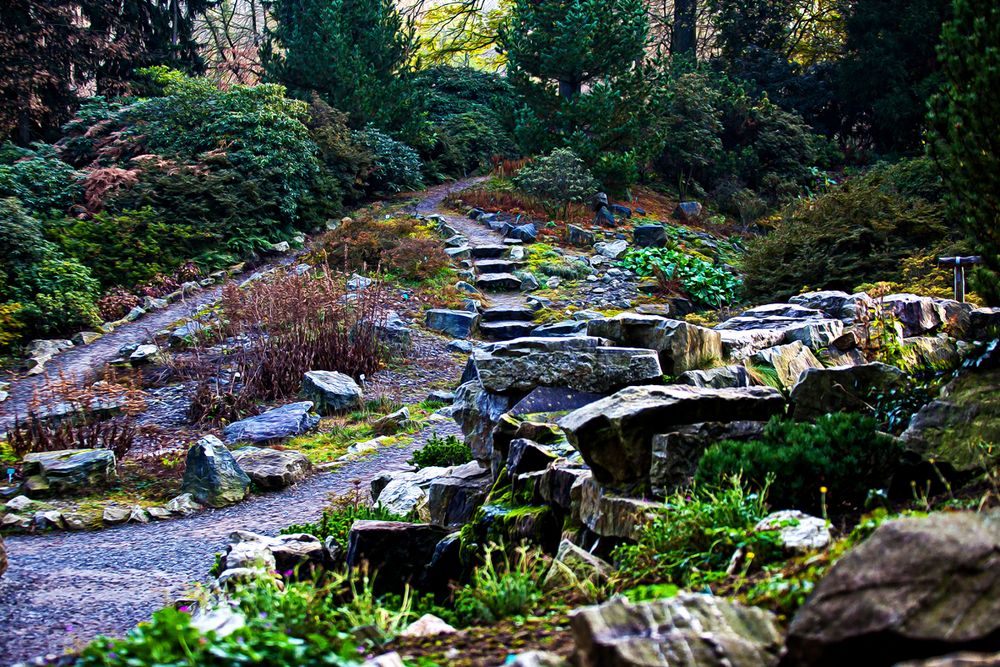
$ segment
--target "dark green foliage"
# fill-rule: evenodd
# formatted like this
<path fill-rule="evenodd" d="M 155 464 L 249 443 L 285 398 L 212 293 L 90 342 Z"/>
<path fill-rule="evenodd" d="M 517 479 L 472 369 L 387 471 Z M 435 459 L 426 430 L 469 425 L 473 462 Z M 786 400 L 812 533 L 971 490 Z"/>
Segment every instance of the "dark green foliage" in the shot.
<path fill-rule="evenodd" d="M 371 156 L 372 166 L 367 179 L 368 190 L 375 193 L 394 193 L 416 189 L 422 186 L 422 162 L 416 150 L 372 126 L 352 133 L 354 142 L 364 147 Z"/>
<path fill-rule="evenodd" d="M 320 181 L 329 180 L 322 194 L 328 206 L 339 203 L 341 199 L 348 202 L 357 202 L 363 197 L 365 181 L 372 166 L 372 155 L 365 146 L 355 141 L 348 124 L 348 118 L 346 114 L 335 109 L 325 102 L 317 95 L 313 95 L 310 102 L 307 125 L 311 135 L 318 147 L 321 166 Z"/>
<path fill-rule="evenodd" d="M 543 89 L 557 88 L 561 97 L 570 98 L 581 93 L 583 86 L 597 80 L 612 78 L 629 70 L 642 55 L 647 36 L 648 24 L 645 7 L 640 0 L 556 0 L 549 2 L 536 2 L 532 0 L 514 0 L 509 22 L 500 35 L 501 46 L 508 60 L 508 72 L 516 88 L 531 84 L 528 79 L 539 80 Z"/>
<path fill-rule="evenodd" d="M 944 86 L 931 102 L 931 122 L 933 130 L 932 152 L 939 162 L 948 192 L 949 212 L 961 225 L 984 260 L 984 268 L 974 276 L 974 289 L 993 304 L 1000 303 L 1000 132 L 1000 107 L 997 103 L 996 91 L 1000 90 L 1000 6 L 988 0 L 955 0 L 954 20 L 945 24 L 938 54 L 943 71 Z"/>
<path fill-rule="evenodd" d="M 435 466 L 441 466 L 445 467 L 463 464 L 473 460 L 471 448 L 452 434 L 442 439 L 436 433 L 431 435 L 426 444 L 414 452 L 408 463 L 415 466 L 419 469 Z"/>
<path fill-rule="evenodd" d="M 0 303 L 17 303 L 21 306 L 15 317 L 26 329 L 25 333 L 29 335 L 60 332 L 69 327 L 93 326 L 97 319 L 95 303 L 98 293 L 98 283 L 91 276 L 86 267 L 62 255 L 54 245 L 44 239 L 40 222 L 26 213 L 15 198 L 0 199 Z"/>
<path fill-rule="evenodd" d="M 411 27 L 401 16 L 392 0 L 343 0 L 337 3 L 326 0 L 277 0 L 269 6 L 276 23 L 268 36 L 270 40 L 263 53 L 264 67 L 270 80 L 284 84 L 294 96 L 307 100 L 314 91 L 330 105 L 349 114 L 352 127 L 359 128 L 370 122 L 395 129 L 406 123 L 408 90 L 405 79 L 407 62 L 415 46 Z"/>
<path fill-rule="evenodd" d="M 139 210 L 126 210 L 118 214 L 100 213 L 89 219 L 66 219 L 52 225 L 50 232 L 67 254 L 76 258 L 89 268 L 92 274 L 105 288 L 116 285 L 132 286 L 146 282 L 157 274 L 171 272 L 190 258 L 197 257 L 214 238 L 193 225 L 166 222 L 149 207 Z"/>
<path fill-rule="evenodd" d="M 788 42 L 793 24 L 792 18 L 796 0 L 708 0 L 707 4 L 711 12 L 713 26 L 716 30 L 716 41 L 723 57 L 730 61 L 745 54 L 752 47 L 783 53 L 787 52 Z"/>
<path fill-rule="evenodd" d="M 940 67 L 935 56 L 942 25 L 952 15 L 951 0 L 865 0 L 843 3 L 847 35 L 844 58 L 838 63 L 838 94 L 845 132 L 863 149 L 871 149 L 883 153 L 917 151 L 921 144 L 921 134 L 925 127 L 926 105 L 928 99 L 941 83 Z"/>
<path fill-rule="evenodd" d="M 689 492 L 679 492 L 667 498 L 661 511 L 643 528 L 635 544 L 622 544 L 612 553 L 625 587 L 641 584 L 672 584 L 686 588 L 696 588 L 726 577 L 725 571 L 734 553 L 740 549 L 754 553 L 758 562 L 764 561 L 776 551 L 773 533 L 755 531 L 754 526 L 767 515 L 767 484 L 755 491 L 748 491 L 737 476 L 723 481 L 717 491 L 699 487 Z"/>
<path fill-rule="evenodd" d="M 743 261 L 747 293 L 756 299 L 781 300 L 798 293 L 804 288 L 852 290 L 860 284 L 879 281 L 896 281 L 902 279 L 903 259 L 946 251 L 953 246 L 952 231 L 945 220 L 943 204 L 938 200 L 939 188 L 929 160 L 923 159 L 877 168 L 864 175 L 853 178 L 814 199 L 799 200 L 786 209 L 770 234 L 751 243 Z"/>
<path fill-rule="evenodd" d="M 68 213 L 71 207 L 78 201 L 82 191 L 80 183 L 81 174 L 57 157 L 50 146 L 38 145 L 34 151 L 22 150 L 17 158 L 9 163 L 0 164 L 0 198 L 17 197 L 28 213 L 37 216 L 62 215 Z"/>
<path fill-rule="evenodd" d="M 822 416 L 813 423 L 798 423 L 774 418 L 767 424 L 761 441 L 723 441 L 710 447 L 699 462 L 696 477 L 699 484 L 711 487 L 722 484 L 731 476 L 739 474 L 756 488 L 763 489 L 771 479 L 768 495 L 770 503 L 777 509 L 797 509 L 815 513 L 823 510 L 824 504 L 836 507 L 861 507 L 866 500 L 869 490 L 885 488 L 899 462 L 902 450 L 896 440 L 877 431 L 877 422 L 870 417 L 858 414 L 839 413 Z M 821 491 L 822 486 L 827 489 L 825 498 Z"/>
<path fill-rule="evenodd" d="M 569 149 L 554 149 L 550 155 L 538 158 L 532 163 L 522 168 L 515 178 L 515 183 L 518 188 L 542 201 L 551 214 L 556 215 L 560 210 L 564 218 L 569 204 L 587 202 L 597 193 L 599 185 L 593 177 L 582 160 Z"/>

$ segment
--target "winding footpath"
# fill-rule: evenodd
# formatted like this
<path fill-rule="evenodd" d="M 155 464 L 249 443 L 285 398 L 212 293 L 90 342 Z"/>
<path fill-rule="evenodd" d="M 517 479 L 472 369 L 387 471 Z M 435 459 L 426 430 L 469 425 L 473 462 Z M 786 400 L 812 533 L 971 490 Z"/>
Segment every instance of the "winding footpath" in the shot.
<path fill-rule="evenodd" d="M 90 532 L 56 532 L 5 538 L 10 568 L 0 581 L 0 665 L 8 665 L 40 655 L 53 654 L 80 647 L 99 635 L 119 636 L 166 604 L 184 596 L 193 583 L 206 580 L 216 552 L 224 550 L 229 533 L 239 529 L 273 535 L 288 525 L 317 520 L 330 495 L 343 493 L 359 486 L 365 490 L 372 479 L 388 471 L 404 469 L 412 451 L 420 447 L 432 429 L 441 435 L 459 431 L 454 424 L 437 422 L 404 448 L 388 447 L 368 458 L 349 462 L 334 470 L 321 472 L 281 492 L 259 495 L 229 508 L 204 511 L 190 517 L 147 524 L 131 524 Z M 135 342 L 215 301 L 221 290 L 218 286 L 121 328 L 94 343 L 65 352 L 49 362 L 49 372 L 83 378 L 116 357 L 120 346 Z M 476 242 L 497 244 L 500 236 L 465 219 L 447 215 L 437 209 L 449 193 L 476 183 L 476 178 L 427 189 L 415 209 L 422 214 L 439 213 Z M 15 381 L 11 398 L 1 406 L 0 429 L 12 423 L 14 410 L 24 406 L 45 376 Z"/>

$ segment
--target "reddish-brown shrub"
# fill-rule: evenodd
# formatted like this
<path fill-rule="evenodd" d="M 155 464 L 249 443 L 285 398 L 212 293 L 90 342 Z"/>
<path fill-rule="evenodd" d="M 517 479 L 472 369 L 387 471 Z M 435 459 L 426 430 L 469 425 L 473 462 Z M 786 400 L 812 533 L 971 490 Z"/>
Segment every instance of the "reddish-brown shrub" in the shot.
<path fill-rule="evenodd" d="M 97 303 L 97 307 L 101 318 L 105 321 L 114 321 L 123 318 L 130 310 L 136 306 L 141 305 L 142 301 L 139 297 L 122 287 L 113 287 L 100 298 Z"/>
<path fill-rule="evenodd" d="M 421 280 L 433 276 L 448 264 L 448 257 L 443 251 L 439 241 L 428 238 L 411 237 L 401 239 L 398 245 L 384 254 L 383 263 L 383 268 L 397 274 L 403 278 L 413 280 Z"/>

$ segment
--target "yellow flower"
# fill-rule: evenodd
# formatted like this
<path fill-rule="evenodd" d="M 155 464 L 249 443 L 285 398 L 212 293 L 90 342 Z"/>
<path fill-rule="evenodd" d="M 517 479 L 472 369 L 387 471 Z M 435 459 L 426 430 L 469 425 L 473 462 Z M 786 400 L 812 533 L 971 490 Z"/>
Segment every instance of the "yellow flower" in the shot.
<path fill-rule="evenodd" d="M 825 486 L 821 486 L 820 489 L 821 494 L 826 494 L 827 492 L 827 487 Z"/>
<path fill-rule="evenodd" d="M 752 561 L 755 556 L 754 552 L 751 551 L 746 554 L 746 557 L 748 561 Z"/>

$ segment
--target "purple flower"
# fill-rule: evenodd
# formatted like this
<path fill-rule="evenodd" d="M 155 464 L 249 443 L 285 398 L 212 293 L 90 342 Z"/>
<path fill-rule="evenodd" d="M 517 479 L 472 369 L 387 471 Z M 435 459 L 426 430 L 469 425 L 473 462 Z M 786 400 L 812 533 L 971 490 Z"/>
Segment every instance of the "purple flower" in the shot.
<path fill-rule="evenodd" d="M 192 607 L 185 605 L 178 607 L 178 611 L 182 613 L 189 613 Z"/>
<path fill-rule="evenodd" d="M 262 619 L 267 618 L 268 615 L 267 612 L 259 612 L 259 613 L 258 617 Z"/>

